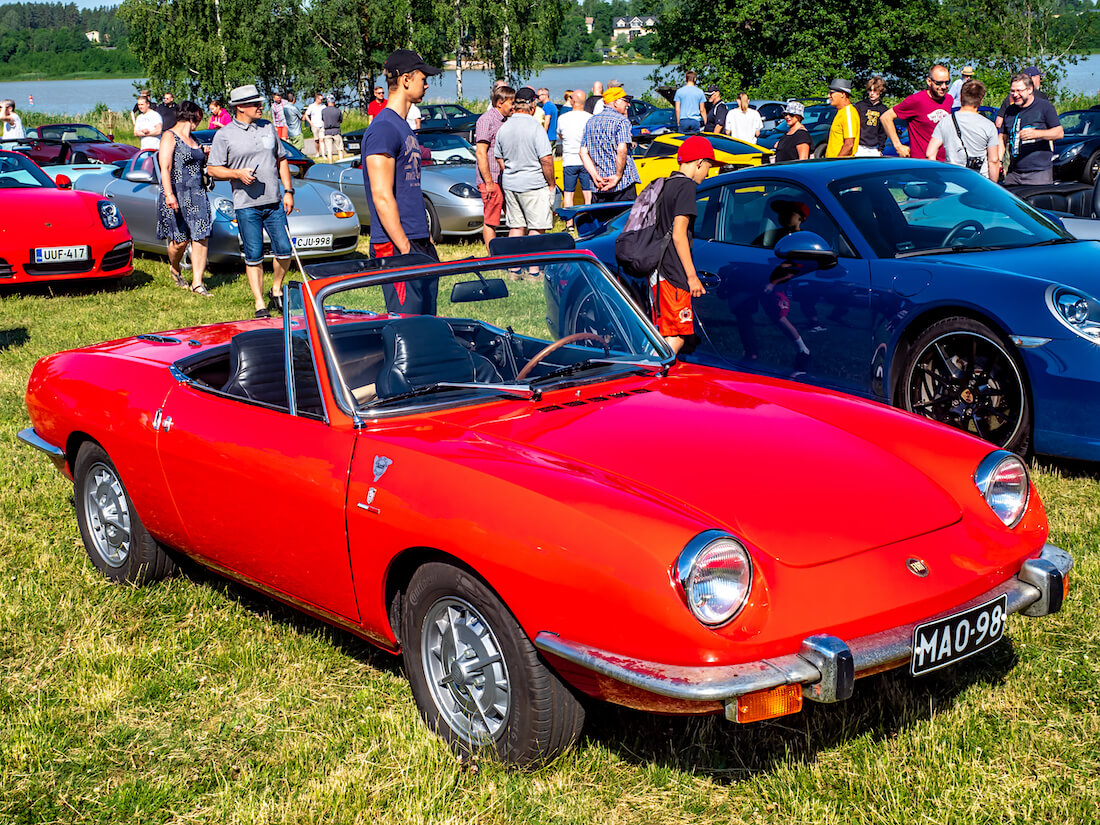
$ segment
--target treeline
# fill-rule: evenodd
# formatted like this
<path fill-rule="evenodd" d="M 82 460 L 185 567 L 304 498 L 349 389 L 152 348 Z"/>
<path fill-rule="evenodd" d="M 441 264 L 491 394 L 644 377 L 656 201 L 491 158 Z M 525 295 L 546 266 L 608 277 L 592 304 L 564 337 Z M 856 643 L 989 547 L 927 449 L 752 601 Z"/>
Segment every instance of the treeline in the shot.
<path fill-rule="evenodd" d="M 658 17 L 663 5 L 659 0 L 614 0 L 607 2 L 600 0 L 585 0 L 580 4 L 571 2 L 567 6 L 560 32 L 546 58 L 555 64 L 577 61 L 599 61 L 602 56 L 601 49 L 614 46 L 613 20 L 618 17 L 644 16 L 651 15 Z M 622 51 L 632 51 L 638 56 L 649 58 L 652 54 L 654 35 L 647 35 L 623 45 Z M 587 16 L 593 18 L 593 31 L 588 33 L 586 23 Z"/>
<path fill-rule="evenodd" d="M 109 7 L 81 10 L 71 3 L 19 3 L 0 5 L 0 78 L 7 79 L 24 76 L 53 77 L 82 73 L 115 74 L 121 76 L 134 76 L 142 73 L 142 66 L 129 49 L 127 25 L 118 16 L 117 9 Z M 91 31 L 99 31 L 100 43 L 90 42 L 85 34 Z"/>

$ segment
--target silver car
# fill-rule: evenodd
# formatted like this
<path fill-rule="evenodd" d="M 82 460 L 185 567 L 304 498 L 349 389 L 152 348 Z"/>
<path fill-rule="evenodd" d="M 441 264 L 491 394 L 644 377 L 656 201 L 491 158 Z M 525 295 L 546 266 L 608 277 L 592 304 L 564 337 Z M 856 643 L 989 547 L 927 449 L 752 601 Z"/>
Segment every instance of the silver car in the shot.
<path fill-rule="evenodd" d="M 121 211 L 133 236 L 135 247 L 140 250 L 167 255 L 166 242 L 156 237 L 159 176 L 155 153 L 145 150 L 119 166 L 99 166 L 96 172 L 81 171 L 72 181 L 75 189 L 99 193 L 113 201 Z M 325 187 L 298 181 L 295 187 L 295 209 L 288 217 L 289 232 L 298 255 L 304 258 L 337 257 L 355 252 L 360 229 L 355 207 L 349 198 Z M 231 184 L 227 181 L 214 181 L 208 193 L 213 221 L 208 257 L 211 264 L 229 264 L 242 262 L 243 258 L 232 199 Z M 269 238 L 264 233 L 264 258 L 271 259 Z"/>
<path fill-rule="evenodd" d="M 475 184 L 475 152 L 473 146 L 458 135 L 442 133 L 417 133 L 422 150 L 421 185 L 432 241 L 438 243 L 442 235 L 465 236 L 480 235 L 483 223 L 483 204 Z M 370 220 L 360 159 L 356 158 L 330 164 L 316 163 L 305 172 L 305 179 L 329 187 L 350 197 L 358 213 L 363 226 L 369 226 Z"/>

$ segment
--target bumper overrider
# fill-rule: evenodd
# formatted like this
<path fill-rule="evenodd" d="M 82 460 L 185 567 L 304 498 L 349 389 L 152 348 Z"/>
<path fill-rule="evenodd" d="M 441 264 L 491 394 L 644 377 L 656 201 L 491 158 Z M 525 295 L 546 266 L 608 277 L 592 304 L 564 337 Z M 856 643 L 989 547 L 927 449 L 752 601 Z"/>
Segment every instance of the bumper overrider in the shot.
<path fill-rule="evenodd" d="M 797 653 L 735 665 L 719 666 L 688 666 L 668 665 L 626 657 L 564 639 L 551 632 L 539 632 L 534 641 L 539 650 L 603 677 L 620 682 L 631 688 L 664 697 L 679 703 L 722 703 L 729 720 L 748 721 L 740 698 L 751 696 L 767 696 L 768 692 L 799 685 L 802 691 L 796 706 L 770 716 L 799 710 L 802 697 L 827 704 L 852 697 L 855 679 L 909 664 L 913 655 L 915 630 L 924 623 L 966 611 L 1004 596 L 1008 615 L 1014 613 L 1037 617 L 1059 612 L 1064 597 L 1067 577 L 1074 563 L 1070 554 L 1053 545 L 1045 544 L 1038 558 L 1026 561 L 1017 576 L 948 612 L 866 636 L 845 640 L 829 635 L 813 635 L 804 639 Z"/>

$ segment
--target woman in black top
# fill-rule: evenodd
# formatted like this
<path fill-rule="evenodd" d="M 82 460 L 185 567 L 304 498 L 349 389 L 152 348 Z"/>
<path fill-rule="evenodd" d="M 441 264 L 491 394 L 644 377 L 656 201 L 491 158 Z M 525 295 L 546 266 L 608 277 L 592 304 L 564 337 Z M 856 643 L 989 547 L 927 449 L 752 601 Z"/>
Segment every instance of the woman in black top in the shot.
<path fill-rule="evenodd" d="M 795 101 L 789 101 L 784 112 L 784 118 L 788 126 L 788 132 L 781 137 L 775 146 L 774 160 L 777 162 L 804 159 L 808 158 L 813 148 L 813 142 L 811 136 L 802 123 L 804 115 L 804 107 L 802 103 Z"/>

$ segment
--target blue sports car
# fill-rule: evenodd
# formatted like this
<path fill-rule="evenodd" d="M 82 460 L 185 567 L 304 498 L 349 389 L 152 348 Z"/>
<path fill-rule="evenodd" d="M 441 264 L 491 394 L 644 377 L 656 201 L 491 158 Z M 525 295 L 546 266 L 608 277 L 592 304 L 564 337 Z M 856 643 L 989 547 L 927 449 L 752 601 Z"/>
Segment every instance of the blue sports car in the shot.
<path fill-rule="evenodd" d="M 791 378 L 883 401 L 957 427 L 1016 451 L 1100 460 L 1100 420 L 1093 412 L 1100 399 L 1100 243 L 1076 240 L 1057 223 L 974 171 L 937 162 L 895 159 L 858 159 L 843 161 L 815 161 L 748 168 L 709 179 L 699 186 L 692 255 L 707 293 L 694 301 L 696 337 L 687 360 Z M 614 241 L 627 215 L 607 216 L 608 205 L 573 210 L 582 234 L 580 243 L 616 271 Z"/>

